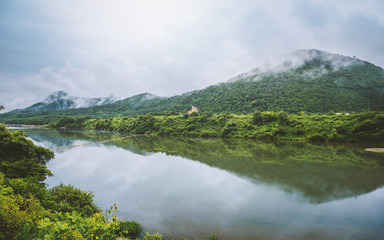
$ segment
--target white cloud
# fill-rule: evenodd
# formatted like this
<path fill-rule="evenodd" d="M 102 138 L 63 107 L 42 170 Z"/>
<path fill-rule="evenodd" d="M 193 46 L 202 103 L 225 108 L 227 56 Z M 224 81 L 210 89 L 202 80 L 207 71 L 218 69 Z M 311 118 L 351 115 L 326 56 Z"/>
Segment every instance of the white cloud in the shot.
<path fill-rule="evenodd" d="M 209 1 L 195 0 L 178 1 L 174 0 L 134 0 L 96 1 L 87 0 L 77 1 L 73 0 L 61 1 L 37 0 L 33 4 L 16 0 L 12 2 L 20 11 L 10 16 L 6 8 L 0 11 L 7 12 L 7 22 L 12 24 L 0 26 L 0 30 L 12 34 L 3 34 L 4 42 L 14 34 L 19 36 L 18 41 L 13 41 L 13 45 L 7 48 L 7 56 L 0 60 L 10 66 L 28 69 L 23 72 L 23 77 L 14 82 L 23 86 L 16 86 L 13 96 L 0 92 L 0 102 L 18 102 L 13 99 L 41 93 L 43 98 L 54 91 L 63 90 L 75 95 L 94 97 L 112 94 L 122 97 L 126 97 L 144 92 L 151 92 L 158 95 L 167 96 L 203 88 L 230 78 L 266 63 L 274 65 L 281 60 L 281 56 L 298 49 L 310 49 L 314 48 L 347 55 L 354 55 L 384 67 L 384 54 L 382 49 L 384 36 L 383 15 L 384 7 L 382 1 L 376 0 L 365 1 L 355 0 L 346 2 L 334 0 L 289 1 L 213 0 Z M 24 50 L 16 50 L 14 43 L 34 49 L 26 59 Z M 3 74 L 0 78 L 2 82 L 11 80 Z M 31 36 L 40 36 L 34 41 L 30 41 Z M 15 57 L 25 62 L 19 66 L 20 61 L 14 61 Z M 22 74 L 12 69 L 14 75 Z M 15 91 L 22 88 L 22 92 Z"/>

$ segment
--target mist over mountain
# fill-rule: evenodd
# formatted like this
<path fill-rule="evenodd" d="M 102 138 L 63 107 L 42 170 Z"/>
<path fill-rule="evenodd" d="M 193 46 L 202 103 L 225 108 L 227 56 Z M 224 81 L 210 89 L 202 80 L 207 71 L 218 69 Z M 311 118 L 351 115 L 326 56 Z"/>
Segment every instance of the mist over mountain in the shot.
<path fill-rule="evenodd" d="M 90 107 L 97 106 L 114 103 L 116 101 L 113 96 L 106 97 L 92 98 L 88 98 L 71 96 L 67 93 L 63 91 L 60 91 L 53 93 L 41 102 L 36 103 L 26 108 L 22 109 L 17 109 L 9 112 L 11 113 L 22 112 L 38 112 L 50 110 L 60 110 L 76 108 L 86 108 Z"/>
<path fill-rule="evenodd" d="M 244 79 L 257 76 L 254 80 L 258 80 L 262 77 L 269 76 L 276 74 L 280 74 L 285 72 L 289 72 L 313 61 L 317 61 L 316 69 L 313 69 L 317 76 L 320 74 L 324 74 L 331 70 L 336 71 L 354 65 L 364 64 L 364 61 L 363 61 L 354 57 L 353 58 L 337 54 L 333 54 L 328 52 L 312 49 L 310 50 L 298 50 L 283 58 L 275 64 L 267 64 L 263 66 L 260 66 L 247 72 L 238 75 L 230 79 L 226 82 L 232 82 L 238 80 Z M 310 75 L 310 71 L 306 73 Z"/>
<path fill-rule="evenodd" d="M 148 102 L 141 108 L 130 108 L 129 102 L 125 114 L 132 114 L 163 111 L 185 112 L 192 106 L 197 106 L 200 111 L 216 113 L 225 112 L 244 114 L 257 110 L 266 111 L 286 111 L 292 113 L 303 111 L 324 113 L 330 111 L 360 111 L 364 109 L 384 109 L 384 70 L 368 62 L 356 58 L 339 55 L 313 49 L 297 51 L 277 65 L 266 67 L 260 67 L 239 75 L 224 82 L 199 90 L 194 91 L 153 102 Z"/>
<path fill-rule="evenodd" d="M 88 101 L 92 107 L 77 109 L 73 107 L 80 106 L 80 100 L 74 101 L 65 96 L 59 97 L 51 97 L 56 101 L 50 101 L 50 96 L 44 102 L 36 104 L 28 108 L 28 112 L 35 112 L 40 109 L 51 110 L 57 110 L 66 108 L 74 108 L 46 113 L 44 117 L 48 119 L 58 119 L 60 115 L 71 116 L 104 117 L 123 115 L 136 115 L 150 113 L 162 113 L 166 112 L 185 113 L 194 105 L 202 112 L 216 113 L 225 112 L 240 114 L 248 114 L 256 110 L 265 111 L 285 111 L 291 113 L 296 113 L 302 111 L 317 113 L 325 113 L 330 111 L 341 112 L 361 111 L 365 109 L 376 110 L 384 110 L 384 69 L 354 57 L 350 57 L 318 50 L 298 50 L 275 66 L 262 66 L 236 76 L 224 82 L 201 89 L 170 97 L 159 97 L 149 93 L 140 94 L 109 104 L 111 100 L 103 99 Z M 22 115 L 0 114 L 0 121 L 27 120 L 26 116 Z"/>
<path fill-rule="evenodd" d="M 297 112 L 302 111 L 315 112 L 342 111 L 360 111 L 369 107 L 373 109 L 382 109 L 384 105 L 384 70 L 372 64 L 356 58 L 339 55 L 317 50 L 301 50 L 293 53 L 291 57 L 280 64 L 269 68 L 257 68 L 232 78 L 227 81 L 184 96 L 180 102 L 196 106 L 202 111 L 219 112 L 249 113 L 256 110 L 267 111 L 278 111 Z M 178 112 L 182 109 L 177 107 Z"/>

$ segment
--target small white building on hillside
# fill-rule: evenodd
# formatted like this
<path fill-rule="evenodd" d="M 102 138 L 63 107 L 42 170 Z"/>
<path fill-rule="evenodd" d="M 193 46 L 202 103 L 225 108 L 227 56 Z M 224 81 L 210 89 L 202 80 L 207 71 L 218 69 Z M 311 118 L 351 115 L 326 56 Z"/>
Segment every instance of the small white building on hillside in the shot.
<path fill-rule="evenodd" d="M 198 108 L 194 106 L 192 106 L 192 108 L 189 112 L 188 110 L 188 114 L 195 113 L 193 112 L 198 112 Z"/>

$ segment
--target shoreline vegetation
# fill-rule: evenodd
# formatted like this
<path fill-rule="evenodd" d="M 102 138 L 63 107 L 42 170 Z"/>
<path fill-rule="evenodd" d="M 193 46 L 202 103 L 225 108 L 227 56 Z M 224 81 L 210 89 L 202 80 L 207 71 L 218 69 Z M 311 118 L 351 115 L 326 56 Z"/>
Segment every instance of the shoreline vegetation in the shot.
<path fill-rule="evenodd" d="M 54 156 L 53 152 L 45 148 L 33 144 L 22 131 L 11 132 L 5 126 L 0 124 L 0 206 L 0 239 L 39 239 L 43 240 L 58 239 L 137 239 L 141 236 L 143 240 L 161 240 L 162 236 L 158 233 L 152 234 L 147 233 L 143 236 L 141 224 L 134 221 L 119 220 L 116 215 L 117 205 L 113 206 L 104 212 L 93 203 L 93 192 L 81 190 L 71 185 L 60 184 L 49 189 L 43 181 L 54 174 L 45 166 Z"/>
<path fill-rule="evenodd" d="M 227 138 L 254 139 L 268 141 L 289 141 L 331 143 L 384 143 L 384 112 L 372 111 L 368 111 L 357 113 L 337 113 L 331 112 L 327 114 L 310 114 L 303 112 L 296 114 L 288 114 L 282 111 L 278 112 L 266 112 L 257 111 L 248 115 L 240 115 L 225 113 L 218 114 L 200 113 L 195 112 L 190 114 L 177 115 L 169 114 L 162 115 L 154 113 L 137 116 L 121 116 L 108 118 L 70 117 L 65 117 L 57 121 L 51 122 L 47 125 L 52 128 L 61 129 L 80 129 L 110 131 L 128 134 L 147 134 L 165 136 L 199 137 L 208 138 Z"/>
<path fill-rule="evenodd" d="M 0 239 L 136 239 L 140 237 L 145 240 L 158 240 L 162 237 L 159 233 L 143 235 L 141 225 L 134 221 L 118 220 L 116 214 L 117 206 L 113 206 L 104 213 L 93 203 L 93 196 L 92 192 L 80 190 L 71 185 L 60 185 L 49 189 L 43 181 L 53 173 L 46 167 L 47 162 L 54 157 L 54 153 L 48 149 L 34 145 L 22 131 L 11 132 L 5 126 L 0 124 L 0 203 L 2 207 L 0 211 Z M 68 117 L 46 124 L 51 128 L 76 128 L 117 132 L 128 134 L 146 134 L 163 136 L 252 139 L 271 141 L 286 141 L 332 143 L 359 143 L 363 142 L 379 144 L 384 143 L 384 112 L 368 111 L 357 113 L 346 113 L 310 114 L 303 112 L 296 114 L 288 114 L 282 111 L 278 112 L 266 112 L 256 111 L 248 115 L 240 115 L 225 113 L 218 114 L 200 113 L 195 112 L 190 114 L 149 114 L 137 116 L 121 116 L 108 118 Z M 208 239 L 217 239 L 217 235 L 213 234 Z"/>

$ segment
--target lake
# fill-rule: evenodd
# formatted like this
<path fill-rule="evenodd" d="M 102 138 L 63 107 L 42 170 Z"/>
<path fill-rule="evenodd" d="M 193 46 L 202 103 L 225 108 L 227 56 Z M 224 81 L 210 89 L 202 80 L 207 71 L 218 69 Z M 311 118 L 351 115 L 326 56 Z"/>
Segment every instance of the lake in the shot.
<path fill-rule="evenodd" d="M 71 184 L 84 190 L 93 191 L 96 204 L 105 210 L 116 203 L 118 207 L 118 215 L 120 219 L 134 220 L 142 223 L 144 231 L 163 234 L 163 239 L 208 238 L 211 233 L 217 233 L 220 240 L 225 239 L 384 239 L 384 154 L 363 151 L 365 146 L 337 145 L 314 145 L 303 143 L 269 143 L 244 140 L 169 138 L 141 136 L 103 142 L 99 141 L 123 137 L 114 133 L 83 131 L 62 131 L 42 129 L 24 129 L 35 144 L 52 149 L 64 148 L 55 151 L 55 158 L 48 163 L 48 167 L 55 176 L 47 179 L 46 183 L 51 187 L 60 183 Z M 64 147 L 82 145 L 71 148 Z"/>

